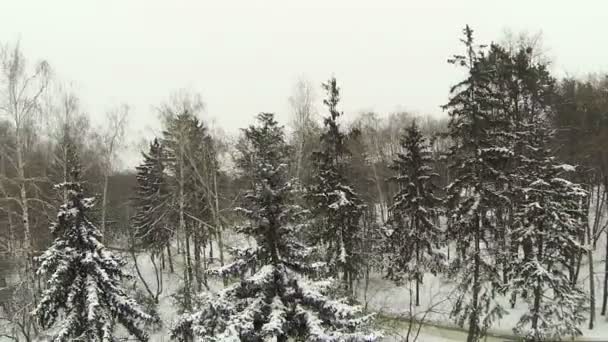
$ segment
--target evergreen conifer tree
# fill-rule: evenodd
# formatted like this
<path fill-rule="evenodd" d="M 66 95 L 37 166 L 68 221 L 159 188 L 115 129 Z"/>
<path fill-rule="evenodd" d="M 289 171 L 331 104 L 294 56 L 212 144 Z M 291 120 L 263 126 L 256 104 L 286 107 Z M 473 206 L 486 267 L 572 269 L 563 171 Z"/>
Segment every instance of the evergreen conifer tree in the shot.
<path fill-rule="evenodd" d="M 168 188 L 165 174 L 164 151 L 158 139 L 154 139 L 150 146 L 148 153 L 143 153 L 144 160 L 141 165 L 136 167 L 137 173 L 137 182 L 136 195 L 133 199 L 134 205 L 136 212 L 132 219 L 132 224 L 135 229 L 134 238 L 145 248 L 158 252 L 167 246 L 173 234 L 173 230 L 168 223 L 170 212 L 170 206 Z"/>
<path fill-rule="evenodd" d="M 510 239 L 517 242 L 516 255 L 521 256 L 511 260 L 510 281 L 509 288 L 515 295 L 521 294 L 528 304 L 529 311 L 522 315 L 514 331 L 525 338 L 534 341 L 559 338 L 565 336 L 576 336 L 581 334 L 580 326 L 585 319 L 583 315 L 586 303 L 585 293 L 572 281 L 570 272 L 571 261 L 586 252 L 579 239 L 585 232 L 586 217 L 582 205 L 587 195 L 581 186 L 568 180 L 575 168 L 569 165 L 558 163 L 551 149 L 553 132 L 548 123 L 554 112 L 555 81 L 544 64 L 532 61 L 532 48 L 523 48 L 508 55 L 511 60 L 511 87 L 502 87 L 518 94 L 512 106 L 509 115 L 513 118 L 512 131 L 515 168 L 510 176 L 512 187 L 511 199 L 514 213 L 513 226 Z"/>
<path fill-rule="evenodd" d="M 93 206 L 93 199 L 84 197 L 79 182 L 69 182 L 58 185 L 57 188 L 67 190 L 67 201 L 59 210 L 57 222 L 50 228 L 56 240 L 40 257 L 41 264 L 37 274 L 48 279 L 41 300 L 34 312 L 43 328 L 52 328 L 61 319 L 53 333 L 52 341 L 115 341 L 114 328 L 116 322 L 120 323 L 131 334 L 141 341 L 147 341 L 147 335 L 140 325 L 153 319 L 145 313 L 133 299 L 129 298 L 121 285 L 121 280 L 129 276 L 123 272 L 124 261 L 106 249 L 101 242 L 101 233 L 88 218 L 86 212 Z"/>
<path fill-rule="evenodd" d="M 247 224 L 239 228 L 240 232 L 256 240 L 255 247 L 238 250 L 232 263 L 212 272 L 219 275 L 241 275 L 240 281 L 221 290 L 216 294 L 204 294 L 202 306 L 194 312 L 183 315 L 172 329 L 172 337 L 182 341 L 189 341 L 195 338 L 205 341 L 286 341 L 290 339 L 313 341 L 372 341 L 376 339 L 376 335 L 367 332 L 366 323 L 370 316 L 360 316 L 360 307 L 352 306 L 344 300 L 333 299 L 325 294 L 330 291 L 331 281 L 310 282 L 303 273 L 308 268 L 306 258 L 310 249 L 298 239 L 301 217 L 304 213 L 300 207 L 294 204 L 292 184 L 287 178 L 290 150 L 285 142 L 283 130 L 275 120 L 273 114 L 263 113 L 258 116 L 258 125 L 249 127 L 244 132 L 248 148 L 237 164 L 252 177 L 252 186 L 244 195 L 244 207 L 238 209 L 247 219 Z M 245 277 L 246 270 L 257 270 L 253 275 Z"/>
<path fill-rule="evenodd" d="M 548 148 L 549 138 L 545 120 L 535 119 L 529 130 L 531 135 L 525 146 L 526 156 L 520 167 L 521 185 L 518 189 L 521 199 L 515 215 L 515 227 L 512 238 L 520 241 L 523 257 L 517 260 L 514 266 L 510 288 L 517 293 L 525 292 L 529 310 L 523 314 L 514 330 L 527 340 L 536 341 L 582 335 L 580 327 L 585 321 L 586 294 L 570 280 L 568 269 L 572 256 L 580 255 L 586 250 L 577 239 L 584 233 L 585 218 L 581 205 L 586 193 L 582 187 L 562 177 L 575 168 L 566 164 L 558 164 Z"/>
<path fill-rule="evenodd" d="M 441 200 L 434 195 L 436 186 L 433 180 L 439 176 L 432 171 L 430 164 L 432 160 L 428 142 L 414 121 L 406 130 L 401 140 L 402 153 L 398 153 L 391 168 L 398 173 L 394 179 L 399 187 L 399 192 L 394 196 L 393 205 L 389 208 L 391 215 L 388 222 L 392 229 L 388 241 L 389 250 L 388 265 L 388 277 L 398 283 L 408 280 L 416 281 L 416 305 L 419 306 L 419 286 L 422 282 L 424 273 L 429 272 L 436 274 L 442 267 L 444 255 L 438 250 L 445 242 L 444 233 L 435 223 L 435 219 L 440 213 Z"/>
<path fill-rule="evenodd" d="M 321 136 L 321 149 L 314 154 L 314 164 L 316 171 L 315 182 L 310 191 L 313 213 L 318 222 L 317 232 L 314 243 L 322 245 L 325 250 L 325 260 L 331 273 L 342 272 L 344 286 L 351 291 L 361 263 L 361 219 L 365 206 L 353 188 L 349 186 L 346 177 L 348 165 L 349 152 L 346 143 L 346 135 L 339 129 L 338 119 L 341 114 L 337 108 L 340 98 L 339 89 L 335 78 L 331 78 L 323 87 L 327 94 L 324 104 L 328 107 L 329 115 L 324 121 L 325 129 Z"/>
<path fill-rule="evenodd" d="M 501 317 L 506 312 L 495 298 L 504 285 L 494 261 L 496 252 L 492 243 L 500 234 L 499 229 L 492 218 L 499 206 L 509 200 L 504 188 L 498 185 L 506 176 L 503 169 L 496 167 L 512 157 L 513 153 L 503 138 L 505 120 L 495 112 L 496 98 L 490 83 L 495 74 L 483 50 L 476 47 L 473 41 L 473 32 L 468 26 L 464 29 L 465 37 L 463 41 L 467 51 L 465 56 L 457 55 L 450 61 L 466 68 L 468 72 L 467 78 L 454 86 L 451 91 L 451 97 L 446 107 L 450 114 L 449 133 L 455 145 L 450 150 L 450 173 L 455 179 L 447 188 L 447 199 L 449 221 L 448 236 L 456 245 L 456 255 L 450 262 L 449 275 L 457 284 L 457 298 L 451 314 L 460 326 L 468 326 L 467 342 L 479 341 L 493 322 Z"/>

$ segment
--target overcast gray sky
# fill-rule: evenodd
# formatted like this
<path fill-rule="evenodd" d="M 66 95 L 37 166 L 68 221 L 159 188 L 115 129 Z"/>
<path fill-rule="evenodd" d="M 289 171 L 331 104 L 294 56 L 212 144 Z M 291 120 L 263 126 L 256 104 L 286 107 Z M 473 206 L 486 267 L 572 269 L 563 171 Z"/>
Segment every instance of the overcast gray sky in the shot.
<path fill-rule="evenodd" d="M 94 117 L 100 117 L 107 108 L 125 102 L 132 106 L 131 138 L 151 132 L 157 125 L 153 107 L 164 101 L 173 90 L 185 88 L 201 93 L 207 107 L 207 115 L 228 132 L 233 132 L 251 122 L 253 115 L 261 111 L 275 112 L 284 123 L 287 119 L 288 107 L 287 99 L 297 78 L 302 75 L 317 85 L 334 73 L 343 89 L 342 109 L 348 114 L 368 110 L 386 113 L 401 109 L 442 116 L 439 106 L 446 101 L 449 86 L 459 78 L 459 72 L 446 63 L 446 58 L 461 51 L 458 39 L 465 24 L 473 26 L 478 42 L 500 40 L 504 30 L 537 32 L 542 30 L 544 43 L 554 61 L 553 70 L 559 74 L 581 75 L 588 72 L 608 70 L 608 47 L 605 43 L 608 7 L 605 1 L 514 1 L 434 1 L 428 0 L 406 1 L 307 0 L 303 1 L 154 1 L 148 0 L 60 1 L 0 0 L 0 41 L 13 42 L 19 39 L 28 59 L 47 59 L 60 79 L 73 82 L 87 110 Z"/>

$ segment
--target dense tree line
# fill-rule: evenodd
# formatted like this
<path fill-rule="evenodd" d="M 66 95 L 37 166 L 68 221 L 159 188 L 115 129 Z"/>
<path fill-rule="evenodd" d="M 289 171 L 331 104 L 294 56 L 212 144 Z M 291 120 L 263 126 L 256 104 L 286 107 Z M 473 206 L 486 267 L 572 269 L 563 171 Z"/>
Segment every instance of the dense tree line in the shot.
<path fill-rule="evenodd" d="M 605 316 L 608 304 L 608 246 L 601 252 L 596 247 L 608 239 L 605 219 L 608 179 L 608 159 L 603 145 L 608 135 L 608 78 L 556 79 L 532 44 L 478 44 L 467 26 L 462 39 L 464 51 L 447 60 L 464 71 L 464 78 L 450 88 L 445 119 L 426 118 L 406 113 L 391 114 L 361 113 L 349 119 L 340 109 L 341 90 L 334 76 L 321 85 L 325 110 L 317 107 L 316 87 L 301 79 L 288 101 L 293 113 L 288 132 L 268 113 L 262 113 L 234 142 L 212 131 L 205 116 L 203 102 L 196 94 L 176 93 L 158 108 L 163 130 L 146 145 L 140 164 L 132 171 L 119 171 L 119 156 L 127 126 L 128 106 L 108 110 L 105 129 L 94 129 L 72 90 L 55 89 L 48 63 L 29 66 L 17 46 L 2 49 L 2 112 L 0 128 L 0 251 L 26 270 L 8 287 L 10 296 L 1 296 L 2 334 L 32 340 L 47 328 L 60 341 L 83 336 L 92 341 L 115 338 L 115 322 L 139 340 L 146 340 L 163 296 L 172 295 L 178 316 L 170 334 L 177 340 L 242 340 L 374 341 L 380 337 L 366 308 L 371 276 L 378 275 L 399 286 L 413 286 L 411 305 L 421 306 L 421 290 L 429 278 L 439 277 L 454 290 L 449 316 L 468 333 L 467 341 L 480 341 L 513 307 L 524 308 L 513 333 L 527 340 L 536 341 L 582 335 L 582 325 L 594 329 L 597 281 L 602 281 L 601 314 Z M 144 309 L 131 296 L 146 297 L 152 303 Z M 144 263 L 154 265 L 153 281 L 142 270 Z M 180 285 L 175 293 L 166 293 L 167 279 Z M 603 271 L 594 269 L 598 253 L 605 264 Z M 135 280 L 122 269 L 128 265 L 135 267 Z"/>

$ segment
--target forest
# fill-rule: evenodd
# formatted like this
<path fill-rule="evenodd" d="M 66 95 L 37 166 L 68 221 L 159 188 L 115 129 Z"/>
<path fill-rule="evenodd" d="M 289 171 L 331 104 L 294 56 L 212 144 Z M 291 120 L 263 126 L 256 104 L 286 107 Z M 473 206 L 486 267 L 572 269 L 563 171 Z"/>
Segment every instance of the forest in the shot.
<path fill-rule="evenodd" d="M 461 49 L 445 59 L 463 75 L 456 84 L 446 84 L 447 103 L 442 103 L 443 117 L 407 113 L 343 113 L 339 80 L 330 75 L 322 85 L 299 79 L 290 98 L 290 122 L 280 123 L 274 113 L 247 113 L 251 121 L 236 135 L 222 134 L 210 127 L 202 96 L 192 91 L 166 91 L 171 95 L 155 104 L 162 131 L 147 141 L 134 170 L 119 166 L 128 136 L 129 106 L 117 106 L 106 113 L 101 127 L 95 126 L 74 89 L 55 78 L 49 62 L 30 62 L 17 44 L 4 44 L 0 55 L 0 341 L 316 341 L 545 341 L 566 340 L 597 341 L 608 337 L 608 202 L 608 75 L 598 73 L 580 77 L 556 77 L 537 40 L 527 36 L 501 43 L 476 41 L 472 28 L 465 26 L 460 37 Z"/>

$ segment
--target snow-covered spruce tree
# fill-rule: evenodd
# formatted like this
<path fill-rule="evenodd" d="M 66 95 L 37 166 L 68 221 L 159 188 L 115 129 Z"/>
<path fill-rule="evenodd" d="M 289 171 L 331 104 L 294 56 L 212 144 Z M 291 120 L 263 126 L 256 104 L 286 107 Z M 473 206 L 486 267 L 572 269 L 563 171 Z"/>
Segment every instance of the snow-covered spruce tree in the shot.
<path fill-rule="evenodd" d="M 330 273 L 335 274 L 341 271 L 344 285 L 349 291 L 353 292 L 353 283 L 357 276 L 361 263 L 361 247 L 362 243 L 361 228 L 361 219 L 365 206 L 353 188 L 349 186 L 346 177 L 348 165 L 349 152 L 346 143 L 346 136 L 340 130 L 337 120 L 341 114 L 337 108 L 340 98 L 339 89 L 335 78 L 331 78 L 323 87 L 327 94 L 324 104 L 328 107 L 329 115 L 324 121 L 325 128 L 321 135 L 320 148 L 314 155 L 314 162 L 315 172 L 314 183 L 309 192 L 313 214 L 317 222 L 317 226 L 314 241 L 316 245 L 325 249 L 324 256 Z"/>
<path fill-rule="evenodd" d="M 79 182 L 69 182 L 58 185 L 57 188 L 67 190 L 67 202 L 60 208 L 57 222 L 50 228 L 56 240 L 40 257 L 39 275 L 48 278 L 46 288 L 34 313 L 43 329 L 56 328 L 51 330 L 53 341 L 115 341 L 114 328 L 116 322 L 120 323 L 132 335 L 141 341 L 147 341 L 147 335 L 140 325 L 153 320 L 151 316 L 142 311 L 138 304 L 128 296 L 121 286 L 121 280 L 129 276 L 123 272 L 124 261 L 106 249 L 101 242 L 101 233 L 87 217 L 86 212 L 93 204 L 93 199 L 84 197 Z"/>
<path fill-rule="evenodd" d="M 550 149 L 553 139 L 549 121 L 555 111 L 555 81 L 543 62 L 535 61 L 532 47 L 522 47 L 511 52 L 493 43 L 487 57 L 493 71 L 490 82 L 494 98 L 501 100 L 492 107 L 505 121 L 500 133 L 513 155 L 507 163 L 495 165 L 508 174 L 497 177 L 497 188 L 504 188 L 504 194 L 510 199 L 503 204 L 505 211 L 495 210 L 493 216 L 499 218 L 504 215 L 504 232 L 495 240 L 507 248 L 502 259 L 504 280 L 511 292 L 512 306 L 519 294 L 526 301 L 529 309 L 520 319 L 514 331 L 529 340 L 544 340 L 579 334 L 585 300 L 580 289 L 575 286 L 570 272 L 572 260 L 579 258 L 584 251 L 579 242 L 584 232 L 585 215 L 580 206 L 583 201 L 584 191 L 580 186 L 563 179 L 572 167 L 558 164 Z"/>
<path fill-rule="evenodd" d="M 272 114 L 263 113 L 258 116 L 258 124 L 243 131 L 249 147 L 239 161 L 239 166 L 252 177 L 252 186 L 246 193 L 244 207 L 239 209 L 248 220 L 248 224 L 239 228 L 240 232 L 255 239 L 257 246 L 241 250 L 232 263 L 214 271 L 219 275 L 240 275 L 242 280 L 214 294 L 204 294 L 201 306 L 196 311 L 182 315 L 172 329 L 172 338 L 182 341 L 190 341 L 195 338 L 201 341 L 287 341 L 291 339 L 299 341 L 375 341 L 376 335 L 365 327 L 372 316 L 361 316 L 359 307 L 350 305 L 346 300 L 333 299 L 326 295 L 332 285 L 331 281 L 311 282 L 301 272 L 308 267 L 304 261 L 309 249 L 297 239 L 298 230 L 301 226 L 297 222 L 304 211 L 293 203 L 292 187 L 287 178 L 288 171 L 287 162 L 290 152 L 285 142 L 283 130 L 274 119 Z M 258 271 L 246 278 L 245 272 L 254 268 Z"/>
<path fill-rule="evenodd" d="M 419 286 L 422 282 L 424 273 L 428 272 L 435 274 L 442 270 L 445 259 L 444 254 L 439 250 L 445 241 L 444 233 L 435 223 L 435 219 L 440 213 L 441 200 L 435 196 L 434 192 L 437 188 L 433 180 L 439 176 L 431 168 L 431 153 L 428 142 L 414 121 L 406 130 L 400 141 L 402 152 L 398 154 L 391 167 L 397 174 L 393 179 L 399 187 L 399 191 L 393 198 L 394 203 L 389 209 L 391 214 L 388 223 L 391 233 L 388 237 L 387 277 L 396 282 L 411 281 L 416 281 L 416 306 L 419 306 Z"/>
<path fill-rule="evenodd" d="M 514 176 L 515 220 L 511 239 L 518 241 L 521 257 L 516 259 L 511 271 L 509 288 L 515 293 L 521 293 L 527 302 L 529 310 L 521 318 L 514 330 L 526 339 L 534 341 L 581 335 L 580 325 L 585 321 L 586 296 L 571 278 L 570 269 L 571 261 L 586 252 L 579 239 L 584 234 L 587 218 L 581 205 L 585 200 L 586 193 L 582 187 L 565 179 L 575 167 L 558 163 L 550 148 L 553 133 L 548 122 L 553 113 L 552 99 L 555 91 L 555 81 L 542 63 L 533 63 L 530 51 L 522 50 L 512 56 L 516 72 L 518 99 L 523 105 L 517 122 L 515 147 L 517 166 Z"/>
<path fill-rule="evenodd" d="M 456 55 L 451 62 L 466 68 L 468 72 L 467 78 L 452 88 L 449 102 L 445 107 L 450 114 L 449 133 L 454 143 L 449 155 L 450 163 L 450 173 L 455 179 L 447 188 L 448 217 L 451 223 L 448 228 L 448 236 L 456 245 L 456 256 L 451 259 L 448 272 L 449 277 L 456 282 L 456 300 L 451 313 L 460 326 L 467 326 L 468 330 L 467 342 L 479 341 L 493 322 L 504 314 L 504 310 L 495 298 L 498 292 L 503 286 L 499 271 L 496 266 L 492 242 L 498 236 L 496 223 L 491 219 L 497 207 L 509 199 L 504 193 L 504 188 L 497 185 L 501 179 L 506 177 L 501 169 L 497 167 L 503 161 L 511 157 L 512 153 L 501 138 L 503 122 L 494 112 L 495 100 L 489 84 L 493 70 L 489 65 L 483 50 L 476 48 L 473 42 L 472 30 L 467 26 L 464 31 L 465 56 Z"/>
<path fill-rule="evenodd" d="M 521 174 L 525 181 L 526 186 L 519 189 L 522 197 L 521 204 L 516 213 L 516 224 L 512 238 L 519 240 L 522 247 L 523 257 L 514 266 L 510 287 L 514 291 L 527 293 L 526 300 L 530 309 L 522 317 L 513 331 L 530 341 L 539 341 L 581 335 L 580 327 L 587 318 L 583 315 L 586 308 L 586 296 L 580 288 L 571 282 L 568 270 L 571 256 L 579 255 L 586 250 L 577 239 L 584 232 L 585 216 L 580 204 L 587 193 L 582 187 L 563 178 L 564 174 L 574 169 L 571 165 L 558 164 L 548 148 L 549 140 L 546 121 L 538 119 L 531 130 L 533 137 L 528 143 L 526 161 L 521 167 Z"/>
<path fill-rule="evenodd" d="M 142 153 L 144 159 L 141 165 L 136 167 L 137 173 L 137 185 L 133 202 L 135 209 L 135 214 L 132 219 L 132 224 L 135 230 L 134 237 L 139 245 L 156 253 L 161 252 L 168 244 L 173 234 L 172 230 L 168 223 L 170 212 L 170 206 L 168 188 L 166 181 L 163 149 L 157 138 L 151 143 L 148 153 Z"/>

